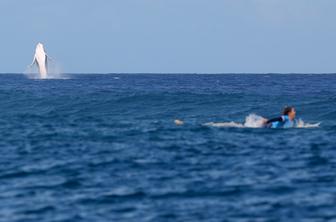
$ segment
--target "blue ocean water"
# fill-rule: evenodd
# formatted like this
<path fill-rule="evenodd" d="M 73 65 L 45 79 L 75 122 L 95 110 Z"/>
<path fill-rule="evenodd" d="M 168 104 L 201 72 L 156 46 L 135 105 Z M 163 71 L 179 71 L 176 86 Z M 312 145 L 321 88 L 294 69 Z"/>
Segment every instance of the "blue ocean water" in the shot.
<path fill-rule="evenodd" d="M 227 75 L 169 74 L 116 74 L 100 75 L 96 74 L 68 75 L 62 79 L 39 80 L 16 74 L 2 74 L 0 78 L 0 221 L 8 222 L 15 221 L 198 221 L 336 221 L 336 75 L 273 75 L 237 74 Z M 298 117 L 309 123 L 322 122 L 318 128 L 275 129 L 220 127 L 214 127 L 203 125 L 209 122 L 243 122 L 246 116 L 253 113 L 269 118 L 278 116 L 285 105 L 292 105 L 296 107 Z M 173 123 L 175 119 L 183 119 L 184 125 L 178 126 Z"/>

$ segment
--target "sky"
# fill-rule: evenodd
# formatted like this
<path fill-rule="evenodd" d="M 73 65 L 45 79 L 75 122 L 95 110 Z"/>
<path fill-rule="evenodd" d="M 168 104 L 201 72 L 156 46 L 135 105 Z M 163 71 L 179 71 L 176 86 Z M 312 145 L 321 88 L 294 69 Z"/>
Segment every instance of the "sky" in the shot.
<path fill-rule="evenodd" d="M 0 73 L 22 73 L 32 61 L 36 43 L 42 42 L 48 54 L 61 64 L 63 72 L 70 73 L 336 73 L 336 23 L 336 0 L 134 0 L 24 0 L 0 0 Z"/>

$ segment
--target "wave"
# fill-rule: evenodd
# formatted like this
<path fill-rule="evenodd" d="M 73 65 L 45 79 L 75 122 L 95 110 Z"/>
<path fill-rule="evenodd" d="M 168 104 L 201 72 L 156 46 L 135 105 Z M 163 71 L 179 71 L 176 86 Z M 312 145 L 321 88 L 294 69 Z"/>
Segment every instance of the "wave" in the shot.
<path fill-rule="evenodd" d="M 244 123 L 234 122 L 235 121 L 227 122 L 211 122 L 203 124 L 206 126 L 215 127 L 224 127 L 243 128 L 264 128 L 264 124 L 265 118 L 264 118 L 261 116 L 254 114 L 248 114 L 250 115 L 246 116 L 245 121 Z M 296 128 L 318 128 L 320 125 L 320 123 L 316 123 L 312 124 L 310 123 L 306 123 L 301 119 L 300 118 L 297 122 Z"/>

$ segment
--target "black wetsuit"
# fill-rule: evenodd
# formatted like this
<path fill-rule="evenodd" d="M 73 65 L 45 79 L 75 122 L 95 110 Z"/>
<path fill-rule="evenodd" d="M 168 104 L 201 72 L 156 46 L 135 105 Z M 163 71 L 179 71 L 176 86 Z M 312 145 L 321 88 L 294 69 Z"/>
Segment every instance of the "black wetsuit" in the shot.
<path fill-rule="evenodd" d="M 266 123 L 266 127 L 273 128 L 288 128 L 295 127 L 296 123 L 296 121 L 294 120 L 290 120 L 288 116 L 289 115 L 284 115 L 282 116 L 268 120 Z"/>

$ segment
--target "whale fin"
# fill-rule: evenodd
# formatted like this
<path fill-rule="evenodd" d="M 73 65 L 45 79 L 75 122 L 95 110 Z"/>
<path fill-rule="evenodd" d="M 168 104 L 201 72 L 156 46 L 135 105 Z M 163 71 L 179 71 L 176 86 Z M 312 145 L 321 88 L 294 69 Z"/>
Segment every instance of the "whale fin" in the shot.
<path fill-rule="evenodd" d="M 37 64 L 36 58 L 34 56 L 33 62 L 28 66 L 31 67 L 35 64 Z"/>

